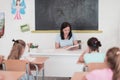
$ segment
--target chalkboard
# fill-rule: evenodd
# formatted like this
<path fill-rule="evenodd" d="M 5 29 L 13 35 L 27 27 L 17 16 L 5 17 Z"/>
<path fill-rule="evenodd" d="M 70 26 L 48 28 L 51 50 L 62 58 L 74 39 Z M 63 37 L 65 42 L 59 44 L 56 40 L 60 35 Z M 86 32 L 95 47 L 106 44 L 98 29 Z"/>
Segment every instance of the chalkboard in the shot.
<path fill-rule="evenodd" d="M 98 30 L 98 0 L 35 0 L 35 30 L 58 30 L 60 29 L 60 25 L 64 22 L 68 22 L 72 25 L 72 29 L 75 30 Z"/>

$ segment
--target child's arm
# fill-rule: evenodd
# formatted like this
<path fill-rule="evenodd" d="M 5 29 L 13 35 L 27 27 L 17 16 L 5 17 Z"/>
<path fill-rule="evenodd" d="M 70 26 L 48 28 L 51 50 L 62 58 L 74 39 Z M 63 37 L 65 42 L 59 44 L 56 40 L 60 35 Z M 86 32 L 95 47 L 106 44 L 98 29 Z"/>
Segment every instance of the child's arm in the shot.
<path fill-rule="evenodd" d="M 89 53 L 89 48 L 88 48 L 84 51 L 83 52 L 80 56 L 77 62 L 78 63 L 84 63 L 84 58 L 83 58 L 86 53 Z"/>

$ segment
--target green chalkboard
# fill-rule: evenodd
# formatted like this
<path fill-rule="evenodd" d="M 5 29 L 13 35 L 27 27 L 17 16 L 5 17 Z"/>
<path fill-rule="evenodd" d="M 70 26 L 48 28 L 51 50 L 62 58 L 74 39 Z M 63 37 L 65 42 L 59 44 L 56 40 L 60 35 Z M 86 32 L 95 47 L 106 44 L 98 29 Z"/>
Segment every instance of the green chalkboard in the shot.
<path fill-rule="evenodd" d="M 98 30 L 98 0 L 35 0 L 35 30 L 58 30 L 60 29 L 60 25 L 64 22 L 68 22 L 72 25 L 72 29 L 75 30 Z"/>

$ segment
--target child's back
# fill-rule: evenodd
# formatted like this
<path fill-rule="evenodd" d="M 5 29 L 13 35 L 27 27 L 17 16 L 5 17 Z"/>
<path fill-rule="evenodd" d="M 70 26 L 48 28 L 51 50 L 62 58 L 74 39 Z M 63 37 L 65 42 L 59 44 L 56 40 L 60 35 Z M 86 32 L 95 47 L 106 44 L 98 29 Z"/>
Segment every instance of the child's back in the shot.
<path fill-rule="evenodd" d="M 96 70 L 95 70 L 90 73 L 86 75 L 86 79 L 89 80 L 112 80 L 112 77 L 113 73 L 111 69 L 107 68 L 104 69 Z"/>
<path fill-rule="evenodd" d="M 88 53 L 84 55 L 84 59 L 85 63 L 100 62 L 104 62 L 105 56 L 107 54 L 103 53 Z"/>

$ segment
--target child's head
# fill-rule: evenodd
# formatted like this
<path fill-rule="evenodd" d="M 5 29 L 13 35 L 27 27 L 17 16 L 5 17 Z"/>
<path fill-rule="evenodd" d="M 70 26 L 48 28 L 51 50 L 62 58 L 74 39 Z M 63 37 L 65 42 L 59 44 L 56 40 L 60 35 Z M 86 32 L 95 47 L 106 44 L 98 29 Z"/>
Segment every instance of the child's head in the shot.
<path fill-rule="evenodd" d="M 112 69 L 113 73 L 113 80 L 118 80 L 118 79 L 120 76 L 120 48 L 117 47 L 113 47 L 109 49 L 106 54 L 106 59 L 108 66 Z"/>
<path fill-rule="evenodd" d="M 99 52 L 99 47 L 101 47 L 101 43 L 97 38 L 93 37 L 91 37 L 87 42 L 87 44 L 91 51 L 95 51 Z"/>
<path fill-rule="evenodd" d="M 14 41 L 9 57 L 8 55 L 8 59 L 20 59 L 21 56 L 24 52 L 25 46 L 26 48 L 26 44 L 23 40 L 17 39 L 19 40 L 13 40 L 13 43 Z"/>

